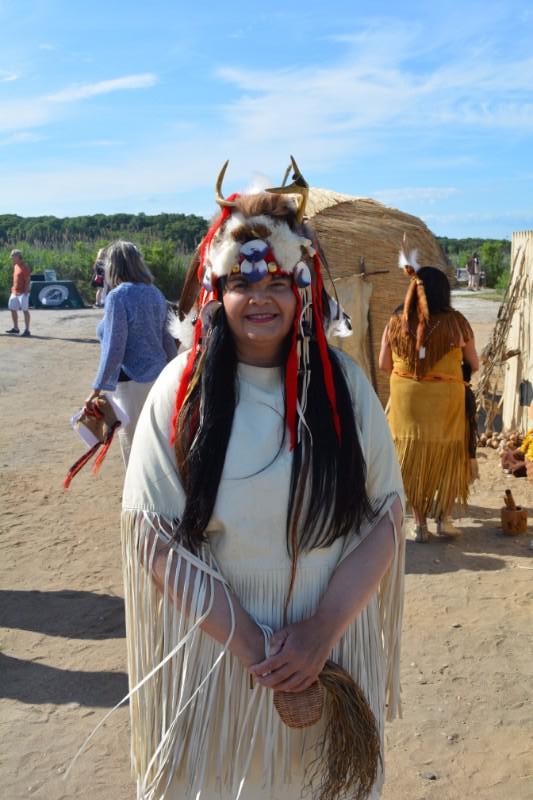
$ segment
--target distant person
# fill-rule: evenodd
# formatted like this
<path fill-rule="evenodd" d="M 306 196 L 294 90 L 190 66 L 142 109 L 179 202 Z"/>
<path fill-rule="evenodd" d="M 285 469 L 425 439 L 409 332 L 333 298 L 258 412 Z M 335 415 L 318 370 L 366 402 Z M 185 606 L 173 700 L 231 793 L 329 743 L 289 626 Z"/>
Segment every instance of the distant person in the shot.
<path fill-rule="evenodd" d="M 450 515 L 455 502 L 466 503 L 472 478 L 469 447 L 469 422 L 465 413 L 466 399 L 462 364 L 467 363 L 472 373 L 479 368 L 473 332 L 466 318 L 451 307 L 449 282 L 444 272 L 434 267 L 406 267 L 411 276 L 402 311 L 392 316 L 383 334 L 379 363 L 380 368 L 390 375 L 390 401 L 389 422 L 401 468 L 406 495 L 412 507 L 415 518 L 415 542 L 427 542 L 430 537 L 427 522 L 429 515 L 437 520 L 436 536 L 450 538 L 461 533 L 452 523 Z"/>
<path fill-rule="evenodd" d="M 25 329 L 21 336 L 26 337 L 30 337 L 30 323 L 29 302 L 31 274 L 31 269 L 24 263 L 21 250 L 13 249 L 10 254 L 13 266 L 13 283 L 10 297 L 8 303 L 8 307 L 11 312 L 13 327 L 5 332 L 12 335 L 18 335 L 20 332 L 18 321 L 18 312 L 21 310 L 24 316 Z"/>
<path fill-rule="evenodd" d="M 93 307 L 98 308 L 103 307 L 106 293 L 105 276 L 105 248 L 101 248 L 98 252 L 93 267 L 93 272 L 91 282 L 91 286 L 96 289 L 95 302 Z"/>
<path fill-rule="evenodd" d="M 473 256 L 473 291 L 481 291 L 480 287 L 481 271 L 479 258 L 477 252 Z"/>
<path fill-rule="evenodd" d="M 154 286 L 154 279 L 136 246 L 130 242 L 116 241 L 105 249 L 105 282 L 110 290 L 106 298 L 104 317 L 97 327 L 97 335 L 101 342 L 100 364 L 91 394 L 85 399 L 85 411 L 94 411 L 93 402 L 103 391 L 113 393 L 113 398 L 126 413 L 129 419 L 128 425 L 120 427 L 118 432 L 124 463 L 128 463 L 131 445 L 136 425 L 145 400 L 153 383 L 166 364 L 177 355 L 176 343 L 167 330 L 167 303 L 161 291 Z"/>
<path fill-rule="evenodd" d="M 467 268 L 469 276 L 468 287 L 469 291 L 480 291 L 480 285 L 481 271 L 479 258 L 477 253 L 474 253 L 467 262 Z"/>
<path fill-rule="evenodd" d="M 473 255 L 468 259 L 466 267 L 468 272 L 468 287 L 467 287 L 469 291 L 474 291 L 474 285 L 475 263 L 475 259 Z"/>

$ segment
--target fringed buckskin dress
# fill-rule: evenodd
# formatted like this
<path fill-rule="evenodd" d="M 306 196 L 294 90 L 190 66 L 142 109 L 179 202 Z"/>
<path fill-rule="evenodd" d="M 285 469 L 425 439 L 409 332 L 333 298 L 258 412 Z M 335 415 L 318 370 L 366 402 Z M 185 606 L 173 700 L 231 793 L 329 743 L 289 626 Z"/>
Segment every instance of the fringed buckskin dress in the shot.
<path fill-rule="evenodd" d="M 187 355 L 183 353 L 163 371 L 146 402 L 136 432 L 124 490 L 122 530 L 130 690 L 145 681 L 130 699 L 132 766 L 139 800 L 297 800 L 303 792 L 305 766 L 316 756 L 315 747 L 321 736 L 322 722 L 303 731 L 290 730 L 281 721 L 272 703 L 273 691 L 257 685 L 251 690 L 248 673 L 228 649 L 229 641 L 222 645 L 203 633 L 199 626 L 210 607 L 214 582 L 230 588 L 257 622 L 276 630 L 281 627 L 291 568 L 286 542 L 286 522 L 292 458 L 284 428 L 284 395 L 281 369 L 238 365 L 238 396 L 232 431 L 213 517 L 207 529 L 208 543 L 197 557 L 165 535 L 182 512 L 185 500 L 169 438 L 177 388 Z M 366 460 L 368 496 L 379 512 L 377 520 L 331 546 L 306 552 L 299 558 L 296 583 L 288 614 L 290 623 L 312 615 L 337 565 L 365 539 L 382 516 L 388 513 L 396 497 L 403 497 L 401 477 L 390 434 L 380 403 L 361 370 L 343 354 L 339 354 L 353 398 L 361 445 Z M 336 646 L 331 657 L 352 675 L 364 691 L 374 713 L 383 739 L 384 717 L 393 718 L 400 710 L 399 664 L 404 562 L 403 532 L 395 529 L 394 561 L 376 593 Z M 154 553 L 154 534 L 171 544 L 164 594 L 155 589 L 148 570 Z M 169 599 L 170 574 L 173 581 L 183 578 L 193 598 L 187 616 Z M 379 798 L 383 777 L 381 772 L 370 797 Z"/>
<path fill-rule="evenodd" d="M 388 325 L 388 339 L 392 350 L 393 368 L 390 379 L 390 404 L 388 417 L 401 469 L 407 500 L 422 514 L 437 518 L 448 513 L 455 500 L 463 504 L 467 502 L 471 477 L 468 445 L 469 433 L 465 409 L 465 385 L 462 372 L 462 346 L 474 336 L 467 319 L 459 311 L 452 310 L 430 316 L 427 329 L 424 360 L 416 356 L 415 336 L 413 332 L 403 333 L 401 316 L 393 316 Z"/>

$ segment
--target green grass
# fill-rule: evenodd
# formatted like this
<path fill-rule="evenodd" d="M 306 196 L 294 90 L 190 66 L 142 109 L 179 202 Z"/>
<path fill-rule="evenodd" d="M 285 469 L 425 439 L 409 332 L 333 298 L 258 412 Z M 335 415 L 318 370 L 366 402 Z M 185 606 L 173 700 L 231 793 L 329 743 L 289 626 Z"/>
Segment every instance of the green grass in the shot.
<path fill-rule="evenodd" d="M 470 297 L 473 299 L 478 299 L 492 301 L 500 303 L 503 301 L 504 291 L 497 289 L 487 288 L 483 289 L 479 292 L 470 292 L 462 286 L 460 289 L 456 288 L 451 292 L 461 291 L 461 297 Z"/>

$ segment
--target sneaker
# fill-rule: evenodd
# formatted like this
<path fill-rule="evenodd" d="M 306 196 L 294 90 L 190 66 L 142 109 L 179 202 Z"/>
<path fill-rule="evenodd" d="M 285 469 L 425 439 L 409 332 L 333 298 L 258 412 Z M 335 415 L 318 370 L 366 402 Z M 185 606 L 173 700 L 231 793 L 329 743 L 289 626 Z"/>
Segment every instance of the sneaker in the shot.
<path fill-rule="evenodd" d="M 428 530 L 427 525 L 415 525 L 413 529 L 414 536 L 415 538 L 415 542 L 420 543 L 426 543 L 429 541 L 430 535 Z"/>
<path fill-rule="evenodd" d="M 13 327 L 11 329 L 7 330 L 6 331 L 7 334 L 16 335 L 18 335 L 20 332 L 21 331 L 17 328 Z"/>
<path fill-rule="evenodd" d="M 462 531 L 454 525 L 453 521 L 447 518 L 441 518 L 437 520 L 436 533 L 437 536 L 443 538 L 456 538 L 462 535 Z"/>
<path fill-rule="evenodd" d="M 23 337 L 31 337 L 31 333 L 29 329 L 27 329 L 20 335 Z"/>

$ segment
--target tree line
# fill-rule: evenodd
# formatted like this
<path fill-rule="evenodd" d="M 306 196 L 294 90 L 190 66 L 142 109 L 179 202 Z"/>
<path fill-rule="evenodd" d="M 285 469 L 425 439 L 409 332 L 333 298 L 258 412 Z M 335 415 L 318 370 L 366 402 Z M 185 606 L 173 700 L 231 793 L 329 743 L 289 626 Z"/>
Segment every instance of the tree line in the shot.
<path fill-rule="evenodd" d="M 19 241 L 40 247 L 57 246 L 82 241 L 91 242 L 102 239 L 115 239 L 119 236 L 147 240 L 170 239 L 185 252 L 192 252 L 207 230 L 207 221 L 202 217 L 194 215 L 164 213 L 156 215 L 118 213 L 110 215 L 99 214 L 64 218 L 51 216 L 23 217 L 13 214 L 0 215 L 0 245 L 12 245 Z"/>
<path fill-rule="evenodd" d="M 185 273 L 193 252 L 207 230 L 208 222 L 198 215 L 165 213 L 154 215 L 121 213 L 109 215 L 99 214 L 65 218 L 51 216 L 23 217 L 13 214 L 0 215 L 0 304 L 6 305 L 11 285 L 11 265 L 8 252 L 15 247 L 21 249 L 33 272 L 43 272 L 46 268 L 55 270 L 59 278 L 75 281 L 86 302 L 93 303 L 94 291 L 90 285 L 93 264 L 97 250 L 115 239 L 122 238 L 134 241 L 141 249 L 158 285 L 169 300 L 176 300 L 179 296 Z M 469 257 L 476 252 L 485 271 L 487 285 L 503 290 L 508 283 L 511 243 L 507 240 L 473 238 L 455 239 L 444 237 L 436 237 L 452 267 L 464 267 Z"/>
<path fill-rule="evenodd" d="M 40 273 L 48 269 L 56 270 L 58 278 L 75 281 L 85 301 L 92 304 L 95 292 L 91 287 L 92 267 L 97 251 L 113 240 L 126 239 L 134 241 L 140 248 L 147 264 L 153 273 L 157 284 L 170 301 L 179 298 L 186 270 L 195 249 L 207 230 L 208 222 L 200 216 L 181 214 L 162 214 L 154 215 L 121 213 L 110 215 L 100 214 L 67 218 L 59 218 L 51 216 L 23 217 L 16 215 L 0 215 L 0 304 L 5 305 L 9 296 L 12 269 L 9 257 L 10 249 L 19 248 L 34 273 Z"/>

